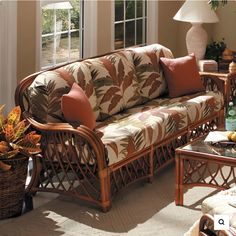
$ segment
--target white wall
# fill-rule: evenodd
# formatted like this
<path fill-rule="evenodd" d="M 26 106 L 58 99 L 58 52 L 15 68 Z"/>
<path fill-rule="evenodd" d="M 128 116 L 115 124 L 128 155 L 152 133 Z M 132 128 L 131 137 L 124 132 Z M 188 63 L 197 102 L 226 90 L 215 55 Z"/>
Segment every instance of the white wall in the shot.
<path fill-rule="evenodd" d="M 236 17 L 236 1 L 228 1 L 227 5 L 223 7 L 218 9 L 217 12 L 220 21 L 216 24 L 214 24 L 212 38 L 216 41 L 221 41 L 223 37 L 224 38 L 228 48 L 229 48 L 236 51 L 236 33 L 235 29 Z"/>
<path fill-rule="evenodd" d="M 16 86 L 17 81 L 16 76 L 16 70 L 17 46 L 16 48 L 17 42 L 16 38 L 17 34 L 17 20 L 16 22 L 17 16 L 17 1 L 12 1 L 5 0 L 0 2 L 0 105 L 5 104 L 5 112 L 9 112 L 15 104 L 14 101 L 14 94 Z"/>

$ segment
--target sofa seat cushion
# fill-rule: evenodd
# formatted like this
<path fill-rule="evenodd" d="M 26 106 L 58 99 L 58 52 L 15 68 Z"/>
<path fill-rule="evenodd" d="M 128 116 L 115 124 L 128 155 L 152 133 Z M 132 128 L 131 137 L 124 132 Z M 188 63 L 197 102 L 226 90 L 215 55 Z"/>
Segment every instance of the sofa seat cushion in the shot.
<path fill-rule="evenodd" d="M 142 98 L 141 102 L 144 103 L 154 98 L 158 97 L 167 92 L 167 84 L 163 74 L 163 71 L 160 65 L 159 61 L 161 57 L 173 58 L 171 51 L 167 48 L 161 45 L 157 44 L 153 44 L 148 46 L 138 47 L 133 49 L 129 49 L 133 52 L 133 64 L 134 64 L 137 77 L 139 83 L 140 91 Z"/>
<path fill-rule="evenodd" d="M 139 86 L 135 72 L 133 62 L 132 55 L 130 51 L 125 50 L 101 57 L 92 59 L 86 61 L 89 65 L 96 93 L 100 114 L 98 120 L 103 120 L 123 110 L 131 107 L 139 103 L 140 103 L 140 99 Z"/>
<path fill-rule="evenodd" d="M 217 91 L 213 92 L 214 91 L 210 91 L 206 93 L 198 93 L 198 96 L 186 96 L 184 97 L 189 97 L 189 99 L 185 101 L 183 101 L 183 105 L 187 107 L 188 114 L 189 124 L 195 124 L 200 121 L 211 116 L 213 112 L 215 112 L 220 111 L 220 110 L 224 105 L 224 99 L 223 94 Z"/>
<path fill-rule="evenodd" d="M 225 215 L 229 215 L 230 221 L 230 226 L 236 228 L 236 216 L 235 212 L 236 208 L 230 205 L 229 203 L 231 202 L 235 202 L 236 198 L 236 186 L 235 186 L 231 188 L 220 192 L 210 197 L 206 198 L 203 202 L 201 207 L 203 214 L 209 214 L 213 216 L 215 215 L 213 214 Z"/>
<path fill-rule="evenodd" d="M 145 104 L 134 107 L 117 114 L 102 122 L 97 122 L 96 130 L 101 138 L 107 150 L 109 159 L 109 165 L 113 164 L 133 155 L 139 151 L 149 147 L 153 144 L 161 141 L 169 136 L 177 134 L 177 132 L 186 129 L 193 121 L 197 121 L 202 118 L 206 118 L 212 114 L 212 112 L 217 111 L 223 106 L 222 96 L 214 92 L 210 92 L 206 93 L 199 93 L 194 95 L 190 95 L 177 98 L 169 98 L 167 97 L 157 98 Z M 211 104 L 218 104 L 217 106 Z"/>

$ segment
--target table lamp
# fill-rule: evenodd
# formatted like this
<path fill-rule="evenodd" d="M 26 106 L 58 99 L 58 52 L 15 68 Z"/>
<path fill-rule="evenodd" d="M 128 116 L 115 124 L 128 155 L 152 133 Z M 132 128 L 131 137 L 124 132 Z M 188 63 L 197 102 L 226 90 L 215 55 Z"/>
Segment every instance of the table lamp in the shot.
<path fill-rule="evenodd" d="M 197 61 L 204 58 L 208 37 L 207 38 L 207 33 L 202 27 L 202 23 L 215 23 L 219 21 L 218 17 L 215 12 L 211 8 L 207 1 L 203 0 L 194 1 L 190 0 L 186 0 L 185 2 L 173 18 L 174 20 L 186 22 L 191 22 L 192 26 L 189 30 L 186 35 L 186 43 L 187 49 L 189 54 L 194 53 Z"/>

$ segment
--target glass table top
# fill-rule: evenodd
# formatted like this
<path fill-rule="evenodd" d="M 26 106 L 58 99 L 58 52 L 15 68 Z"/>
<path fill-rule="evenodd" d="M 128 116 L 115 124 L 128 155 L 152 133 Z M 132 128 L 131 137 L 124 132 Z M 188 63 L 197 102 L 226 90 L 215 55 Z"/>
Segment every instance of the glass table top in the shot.
<path fill-rule="evenodd" d="M 217 155 L 220 156 L 236 158 L 236 143 L 234 144 L 230 143 L 230 144 L 223 143 L 217 144 L 212 144 L 204 142 L 205 138 L 205 136 L 202 137 L 194 141 L 187 145 L 182 147 L 181 150 L 191 151 L 204 153 L 209 154 Z"/>

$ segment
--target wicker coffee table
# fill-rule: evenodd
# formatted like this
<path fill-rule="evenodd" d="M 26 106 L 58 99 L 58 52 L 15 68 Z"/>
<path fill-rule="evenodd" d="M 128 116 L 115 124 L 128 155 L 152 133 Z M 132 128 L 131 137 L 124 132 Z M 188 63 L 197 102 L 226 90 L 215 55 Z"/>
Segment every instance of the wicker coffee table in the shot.
<path fill-rule="evenodd" d="M 197 186 L 202 186 L 213 187 L 219 189 L 226 189 L 233 185 L 232 184 L 236 183 L 236 174 L 235 170 L 236 164 L 236 145 L 214 145 L 208 144 L 204 142 L 205 137 L 202 137 L 176 149 L 176 188 L 175 201 L 176 205 L 183 205 L 183 190 Z"/>

